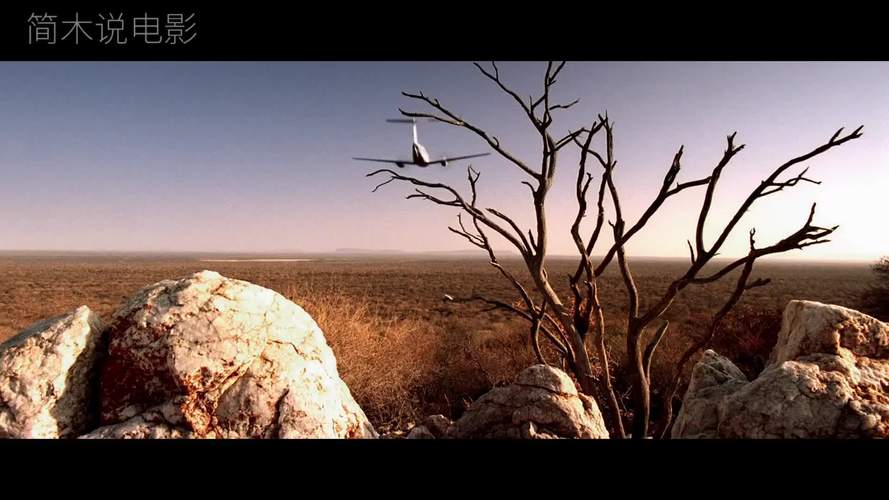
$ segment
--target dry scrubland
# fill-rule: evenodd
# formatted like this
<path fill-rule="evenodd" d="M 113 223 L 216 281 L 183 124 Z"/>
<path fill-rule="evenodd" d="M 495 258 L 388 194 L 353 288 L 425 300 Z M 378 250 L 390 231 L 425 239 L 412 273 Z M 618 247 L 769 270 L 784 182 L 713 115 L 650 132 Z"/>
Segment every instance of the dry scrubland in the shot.
<path fill-rule="evenodd" d="M 468 296 L 474 293 L 510 300 L 514 298 L 508 284 L 481 258 L 385 257 L 324 257 L 308 262 L 202 262 L 199 257 L 0 255 L 0 341 L 7 338 L 31 323 L 86 303 L 105 319 L 133 292 L 150 283 L 207 269 L 274 289 L 303 306 L 321 326 L 338 359 L 341 375 L 374 424 L 381 428 L 404 427 L 420 416 L 438 412 L 457 417 L 468 402 L 535 361 L 527 339 L 527 325 L 502 312 L 480 312 L 478 305 L 445 303 L 442 295 Z M 790 298 L 805 299 L 856 307 L 862 290 L 872 283 L 873 276 L 867 264 L 807 264 L 762 262 L 752 276 L 772 278 L 771 285 L 748 292 L 727 324 L 722 339 L 714 348 L 737 361 L 750 376 L 760 368 L 778 329 L 780 311 Z M 709 313 L 722 305 L 735 281 L 730 277 L 708 287 L 691 287 L 669 312 L 672 328 L 652 366 L 654 380 L 661 380 L 692 336 L 701 334 Z M 619 330 L 626 300 L 615 268 L 602 279 L 601 291 L 614 361 L 621 362 L 624 343 Z M 682 260 L 637 260 L 632 262 L 643 300 L 660 292 L 688 265 Z M 573 271 L 576 260 L 552 259 L 549 276 L 563 276 Z M 627 390 L 616 366 L 617 388 Z M 519 270 L 522 263 L 508 260 L 507 265 Z"/>

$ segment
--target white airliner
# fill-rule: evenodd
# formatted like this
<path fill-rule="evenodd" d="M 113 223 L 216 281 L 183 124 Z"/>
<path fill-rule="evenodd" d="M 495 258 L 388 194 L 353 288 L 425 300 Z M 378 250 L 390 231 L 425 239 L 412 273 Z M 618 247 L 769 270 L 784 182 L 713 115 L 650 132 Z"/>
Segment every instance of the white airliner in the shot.
<path fill-rule="evenodd" d="M 355 157 L 354 160 L 390 163 L 402 168 L 407 165 L 414 165 L 420 167 L 426 167 L 430 165 L 436 165 L 447 166 L 448 162 L 480 157 L 489 155 L 491 153 L 484 153 L 431 160 L 425 147 L 419 143 L 417 135 L 417 124 L 415 119 L 388 119 L 387 122 L 392 123 L 408 123 L 412 124 L 413 137 L 412 152 L 412 160 L 397 160 Z"/>

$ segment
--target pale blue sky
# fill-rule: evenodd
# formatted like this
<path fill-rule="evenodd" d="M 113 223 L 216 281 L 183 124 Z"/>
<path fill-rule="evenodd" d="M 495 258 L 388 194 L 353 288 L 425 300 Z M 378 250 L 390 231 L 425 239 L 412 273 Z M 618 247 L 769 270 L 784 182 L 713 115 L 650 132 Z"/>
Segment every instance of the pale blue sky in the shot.
<path fill-rule="evenodd" d="M 466 243 L 444 229 L 455 220 L 455 210 L 402 199 L 407 189 L 392 185 L 372 195 L 373 181 L 363 177 L 374 165 L 352 161 L 351 156 L 404 157 L 410 153 L 409 128 L 384 123 L 401 106 L 418 108 L 400 95 L 400 90 L 422 90 L 492 132 L 521 157 L 538 158 L 539 141 L 519 110 L 467 62 L 66 62 L 0 63 L 0 249 L 263 251 L 326 251 L 344 247 L 415 250 L 466 249 Z M 830 244 L 807 249 L 809 257 L 871 259 L 888 251 L 889 62 L 710 63 L 568 63 L 554 92 L 558 99 L 582 98 L 580 104 L 556 117 L 556 133 L 587 124 L 605 108 L 616 123 L 617 181 L 631 222 L 655 193 L 677 147 L 685 144 L 683 180 L 705 176 L 722 154 L 726 134 L 736 130 L 746 147 L 723 177 L 710 227 L 724 220 L 752 187 L 778 164 L 825 141 L 838 127 L 864 125 L 864 136 L 810 163 L 810 176 L 824 181 L 820 186 L 806 184 L 762 201 L 740 226 L 725 255 L 744 253 L 747 228 L 754 226 L 764 245 L 801 226 L 812 200 L 820 203 L 816 223 L 841 225 Z M 701 191 L 672 200 L 629 249 L 637 255 L 685 256 L 685 239 L 692 236 Z M 526 190 L 518 173 L 493 155 L 473 163 L 482 173 L 482 201 L 530 222 Z M 576 153 L 564 154 L 551 201 L 554 253 L 572 253 L 568 232 L 575 205 L 573 194 Z M 445 125 L 422 125 L 419 137 L 433 155 L 488 151 L 478 138 Z M 539 91 L 545 63 L 501 63 L 502 77 L 523 94 Z M 465 164 L 417 171 L 428 179 L 462 182 Z"/>

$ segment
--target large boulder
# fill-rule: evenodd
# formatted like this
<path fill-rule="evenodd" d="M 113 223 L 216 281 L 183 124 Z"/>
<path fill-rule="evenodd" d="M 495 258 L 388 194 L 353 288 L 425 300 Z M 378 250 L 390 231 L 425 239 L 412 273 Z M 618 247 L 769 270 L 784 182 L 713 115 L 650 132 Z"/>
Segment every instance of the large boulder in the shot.
<path fill-rule="evenodd" d="M 681 410 L 677 416 L 672 432 L 674 437 L 699 438 L 715 438 L 719 420 L 718 404 L 724 397 L 733 393 L 749 382 L 743 372 L 728 359 L 711 350 L 706 350 L 693 369 L 691 378 Z"/>
<path fill-rule="evenodd" d="M 593 399 L 578 392 L 574 383 L 563 371 L 544 365 L 534 365 L 522 371 L 511 385 L 494 388 L 473 403 L 460 418 L 447 430 L 447 437 L 460 439 L 471 438 L 609 438 L 608 433 L 598 407 Z"/>
<path fill-rule="evenodd" d="M 103 333 L 105 328 L 101 320 L 85 305 L 66 314 L 36 323 L 0 345 L 0 438 L 60 438 L 78 435 L 94 426 L 97 420 L 96 393 L 96 378 L 103 347 Z"/>
<path fill-rule="evenodd" d="M 889 325 L 857 311 L 838 306 L 806 301 L 791 301 L 785 310 L 777 343 L 763 372 L 750 383 L 739 382 L 738 377 L 717 385 L 701 380 L 707 370 L 701 367 L 713 363 L 707 356 L 696 366 L 672 435 L 677 437 L 764 438 L 852 438 L 889 437 Z M 723 358 L 723 365 L 731 363 Z"/>
<path fill-rule="evenodd" d="M 113 316 L 109 328 L 109 352 L 101 373 L 101 420 L 104 427 L 84 437 L 343 438 L 366 438 L 378 436 L 338 374 L 335 358 L 316 322 L 301 308 L 274 291 L 247 282 L 226 278 L 214 272 L 204 271 L 179 280 L 165 280 L 140 290 Z"/>

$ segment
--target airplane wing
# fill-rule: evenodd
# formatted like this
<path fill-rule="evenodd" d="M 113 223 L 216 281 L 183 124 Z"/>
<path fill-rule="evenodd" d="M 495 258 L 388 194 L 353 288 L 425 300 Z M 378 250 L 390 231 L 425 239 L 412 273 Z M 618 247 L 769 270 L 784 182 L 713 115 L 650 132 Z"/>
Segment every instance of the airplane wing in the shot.
<path fill-rule="evenodd" d="M 477 154 L 470 155 L 445 158 L 435 161 L 430 161 L 430 163 L 434 163 L 444 165 L 448 162 L 467 159 L 481 157 L 490 155 L 490 153 L 483 153 Z"/>
<path fill-rule="evenodd" d="M 411 161 L 403 160 L 397 160 L 381 159 L 369 158 L 353 157 L 354 160 L 368 161 L 386 163 L 394 164 L 399 167 L 402 167 L 406 165 L 415 165 L 415 163 Z"/>

